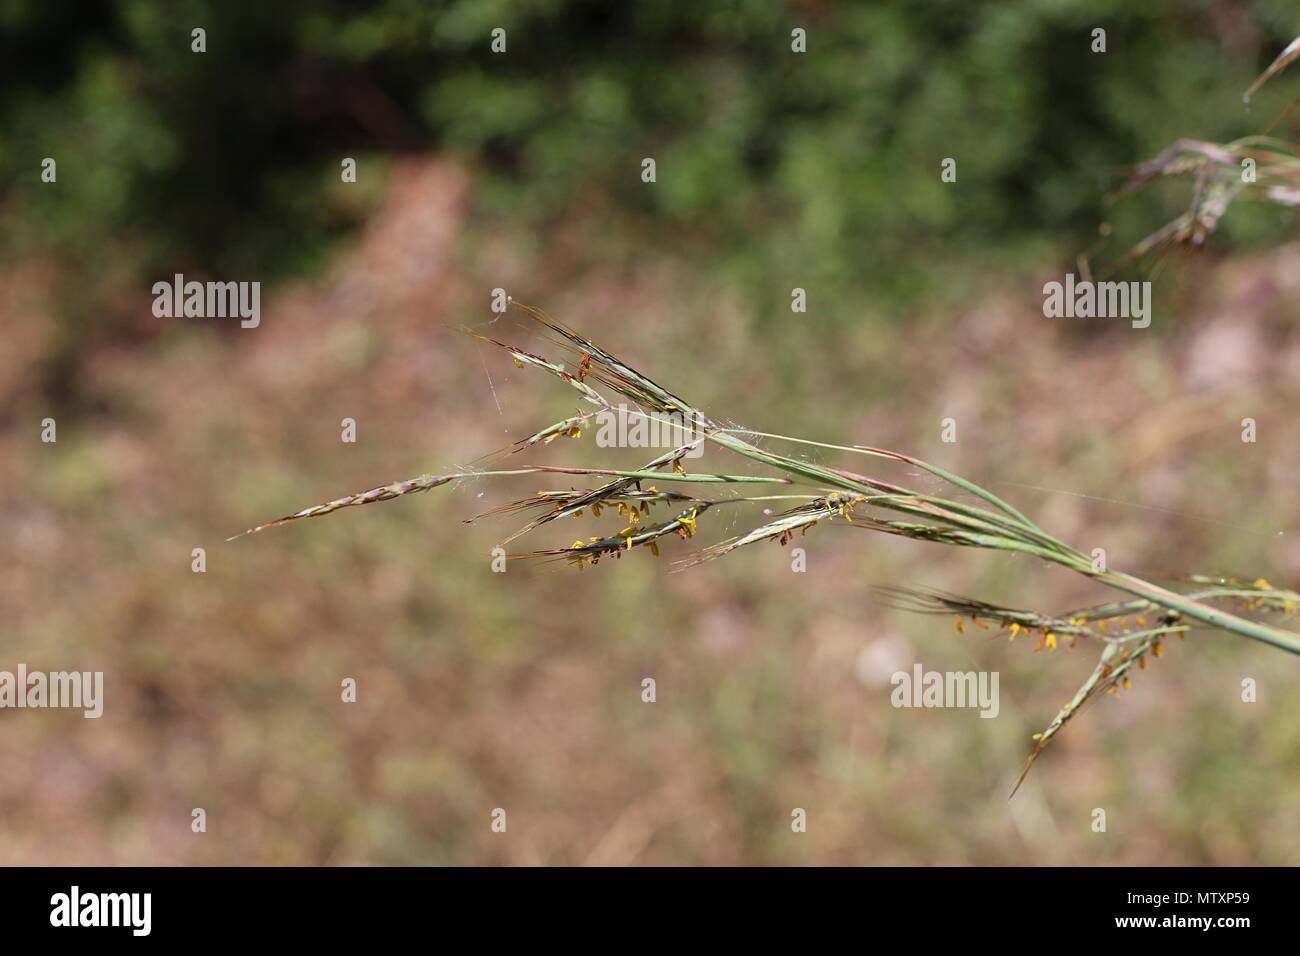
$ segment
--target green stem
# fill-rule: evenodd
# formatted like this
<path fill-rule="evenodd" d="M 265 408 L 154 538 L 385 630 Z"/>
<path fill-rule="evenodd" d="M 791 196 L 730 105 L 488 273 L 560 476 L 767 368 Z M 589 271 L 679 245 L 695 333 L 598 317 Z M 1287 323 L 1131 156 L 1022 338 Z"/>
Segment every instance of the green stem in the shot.
<path fill-rule="evenodd" d="M 1137 596 L 1167 609 L 1177 611 L 1197 621 L 1300 655 L 1300 635 L 1244 618 L 1121 572 L 1098 573 L 1082 560 L 1079 552 L 1049 536 L 1015 509 L 978 486 L 944 470 L 910 457 L 874 449 L 858 448 L 861 453 L 875 454 L 914 464 L 990 502 L 1012 518 L 1029 540 L 1019 541 L 1001 537 L 972 534 L 968 536 L 990 547 L 1023 551 L 1062 565 L 1117 589 Z M 870 488 L 834 472 L 768 452 L 726 433 L 710 432 L 706 437 L 743 456 L 801 476 L 852 490 Z M 796 442 L 830 448 L 856 449 L 797 439 L 788 439 Z M 788 437 L 753 431 L 747 433 L 780 439 Z"/>
<path fill-rule="evenodd" d="M 1203 604 L 1186 595 L 1179 594 L 1124 573 L 1112 571 L 1097 575 L 1098 579 L 1118 589 L 1146 599 L 1206 624 L 1266 643 L 1300 656 L 1300 635 L 1240 617 L 1229 612 Z"/>
<path fill-rule="evenodd" d="M 492 471 L 475 473 L 479 475 L 503 475 L 537 473 L 550 473 L 621 477 L 638 479 L 703 483 L 743 483 L 792 484 L 791 479 L 763 476 L 731 475 L 700 473 L 681 473 L 670 471 L 631 471 L 608 469 L 574 468 L 554 466 L 532 466 L 522 470 Z"/>
<path fill-rule="evenodd" d="M 721 431 L 740 433 L 829 449 L 886 458 L 911 464 L 979 497 L 1015 519 L 1026 529 L 1041 532 L 1037 525 L 1015 508 L 987 490 L 951 472 L 916 458 L 887 450 L 866 446 L 846 446 L 748 429 L 725 429 Z"/>

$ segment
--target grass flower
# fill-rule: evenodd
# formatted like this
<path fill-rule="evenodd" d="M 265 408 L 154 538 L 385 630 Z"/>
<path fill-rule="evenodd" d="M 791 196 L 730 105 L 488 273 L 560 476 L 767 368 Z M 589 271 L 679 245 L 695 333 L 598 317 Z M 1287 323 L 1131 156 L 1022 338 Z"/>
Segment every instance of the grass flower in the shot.
<path fill-rule="evenodd" d="M 1182 138 L 1134 170 L 1116 193 L 1119 199 L 1162 179 L 1186 179 L 1192 182 L 1192 198 L 1186 211 L 1137 243 L 1104 271 L 1109 274 L 1129 265 L 1155 259 L 1178 247 L 1200 248 L 1236 200 L 1253 199 L 1290 207 L 1300 205 L 1300 147 L 1265 134 L 1247 137 L 1224 144 Z M 1266 83 L 1277 76 L 1300 57 L 1300 38 L 1295 38 L 1243 94 L 1246 101 Z M 1273 126 L 1289 115 L 1300 101 L 1297 96 Z"/>

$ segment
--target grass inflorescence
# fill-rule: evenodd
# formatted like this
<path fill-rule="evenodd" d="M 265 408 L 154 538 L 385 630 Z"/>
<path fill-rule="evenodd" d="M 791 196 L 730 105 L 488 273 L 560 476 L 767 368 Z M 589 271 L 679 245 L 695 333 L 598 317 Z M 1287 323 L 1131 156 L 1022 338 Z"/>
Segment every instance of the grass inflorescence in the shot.
<path fill-rule="evenodd" d="M 1192 187 L 1191 201 L 1185 211 L 1142 239 L 1103 271 L 1111 273 L 1132 264 L 1154 263 L 1172 249 L 1183 247 L 1201 248 L 1235 201 L 1256 200 L 1287 207 L 1300 206 L 1300 146 L 1264 133 L 1222 144 L 1187 138 L 1179 140 L 1148 161 L 1135 167 L 1119 189 L 1116 198 L 1121 198 L 1162 179 L 1190 180 Z M 1290 43 L 1254 81 L 1243 97 L 1246 102 L 1267 83 L 1300 58 L 1300 36 Z M 1298 95 L 1270 128 L 1269 132 L 1292 114 L 1300 101 Z"/>
<path fill-rule="evenodd" d="M 613 407 L 591 382 L 633 401 L 641 410 L 682 416 L 682 443 L 633 470 L 527 465 L 494 470 L 478 468 L 396 482 L 298 511 L 248 532 L 425 491 L 468 478 L 520 475 L 586 477 L 592 488 L 547 489 L 490 510 L 487 515 L 534 515 L 504 541 L 509 543 L 553 521 L 615 512 L 623 525 L 617 532 L 580 538 L 568 546 L 515 552 L 507 559 L 552 559 L 582 568 L 642 550 L 658 556 L 662 543 L 690 541 L 714 509 L 751 507 L 763 502 L 787 502 L 783 511 L 768 514 L 750 530 L 684 556 L 676 565 L 680 571 L 763 541 L 786 543 L 824 523 L 956 546 L 1025 554 L 1063 567 L 1126 595 L 1124 600 L 1051 615 L 1007 608 L 941 592 L 907 588 L 882 589 L 884 602 L 915 611 L 954 616 L 959 631 L 966 625 L 1005 630 L 1012 642 L 1022 636 L 1044 651 L 1088 641 L 1100 649 L 1096 668 L 1074 696 L 1036 738 L 1020 779 L 1059 731 L 1083 706 L 1103 692 L 1117 693 L 1130 683 L 1129 672 L 1162 653 L 1164 641 L 1197 625 L 1208 626 L 1300 654 L 1300 635 L 1245 614 L 1295 616 L 1300 595 L 1263 581 L 1193 575 L 1163 586 L 1117 570 L 1096 567 L 1089 556 L 1052 536 L 1017 509 L 983 487 L 938 466 L 901 453 L 864 445 L 840 445 L 723 425 L 591 341 L 534 308 L 511 301 L 511 307 L 544 329 L 553 345 L 574 361 L 575 374 L 566 365 L 471 332 L 478 339 L 508 353 L 519 368 L 536 368 L 566 383 L 599 410 Z M 948 497 L 930 494 L 856 471 L 833 467 L 751 443 L 753 438 L 903 464 L 932 475 L 953 489 Z M 686 471 L 685 454 L 706 443 L 770 470 L 767 474 Z M 580 434 L 585 415 L 544 428 L 505 451 L 512 455 L 560 437 Z M 793 493 L 747 495 L 739 491 L 757 485 L 790 486 Z"/>

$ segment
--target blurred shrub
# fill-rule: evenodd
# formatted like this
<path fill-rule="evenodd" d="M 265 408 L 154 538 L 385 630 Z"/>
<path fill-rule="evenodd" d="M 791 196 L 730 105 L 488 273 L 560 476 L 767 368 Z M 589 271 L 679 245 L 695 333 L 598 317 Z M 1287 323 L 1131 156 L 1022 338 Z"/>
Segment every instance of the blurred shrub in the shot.
<path fill-rule="evenodd" d="M 1264 100 L 1247 113 L 1239 96 L 1253 75 L 1300 27 L 1282 0 L 1129 3 L 1119 0 L 724 3 L 671 2 L 611 4 L 587 0 L 220 3 L 214 0 L 76 5 L 7 0 L 0 4 L 0 117 L 5 253 L 52 249 L 83 262 L 90 275 L 181 270 L 266 279 L 308 269 L 366 209 L 336 186 L 341 156 L 363 157 L 363 183 L 394 153 L 438 148 L 462 154 L 484 172 L 480 212 L 544 226 L 578 207 L 595 210 L 610 240 L 688 249 L 775 314 L 794 285 L 813 286 L 847 319 L 864 291 L 893 306 L 936 291 L 933 268 L 974 257 L 981 266 L 1043 246 L 1072 252 L 1090 243 L 1117 167 L 1150 156 L 1179 136 L 1222 139 L 1260 130 L 1278 113 Z M 1275 213 L 1229 218 L 1225 241 L 1268 239 L 1278 227 Z M 1154 229 L 1181 199 L 1135 199 L 1120 215 Z M 40 159 L 59 160 L 59 188 L 39 184 Z M 958 187 L 940 183 L 938 164 L 947 155 L 958 159 Z M 658 183 L 640 182 L 640 161 L 650 155 L 658 162 Z M 807 54 L 791 53 L 790 30 L 807 29 Z M 207 29 L 207 53 L 190 52 L 190 30 Z M 508 31 L 505 56 L 488 48 L 495 27 Z M 1107 53 L 1091 53 L 1091 30 L 1107 30 Z"/>

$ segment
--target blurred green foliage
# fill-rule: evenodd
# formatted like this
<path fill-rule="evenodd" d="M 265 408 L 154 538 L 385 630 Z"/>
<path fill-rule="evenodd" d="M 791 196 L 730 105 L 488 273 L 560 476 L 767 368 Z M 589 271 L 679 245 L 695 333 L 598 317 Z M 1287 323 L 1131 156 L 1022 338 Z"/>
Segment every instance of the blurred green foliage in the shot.
<path fill-rule="evenodd" d="M 848 317 L 863 293 L 897 307 L 960 284 L 935 283 L 933 267 L 971 259 L 979 270 L 1044 246 L 1068 256 L 1091 244 L 1117 171 L 1183 136 L 1223 139 L 1261 130 L 1277 113 L 1268 97 L 1246 112 L 1240 91 L 1299 29 L 1291 5 L 1278 0 L 1187 0 L 1134 4 L 1125 0 L 1051 0 L 840 3 L 668 2 L 613 4 L 583 0 L 226 3 L 209 0 L 67 4 L 6 0 L 0 4 L 0 124 L 6 254 L 52 248 L 82 261 L 90 274 L 178 270 L 267 279 L 312 270 L 337 237 L 362 218 L 368 191 L 336 189 L 341 156 L 361 158 L 363 184 L 393 154 L 434 149 L 462 154 L 481 172 L 480 212 L 544 226 L 595 202 L 605 239 L 628 249 L 658 244 L 705 257 L 717 277 L 751 291 L 760 315 L 777 314 L 794 284 L 816 288 Z M 1178 209 L 1179 196 L 1153 194 L 1125 204 L 1121 234 L 1140 237 Z M 1229 216 L 1229 239 L 1266 241 L 1275 235 L 1278 212 Z M 59 189 L 43 188 L 38 171 L 45 155 L 59 160 Z M 958 186 L 940 183 L 940 161 L 958 159 Z M 658 182 L 641 183 L 641 159 L 656 158 Z M 808 53 L 791 53 L 790 31 L 806 29 Z M 207 53 L 191 53 L 190 30 L 207 30 Z M 1107 53 L 1091 52 L 1091 30 L 1107 30 Z M 496 26 L 507 30 L 507 53 L 489 49 Z"/>

